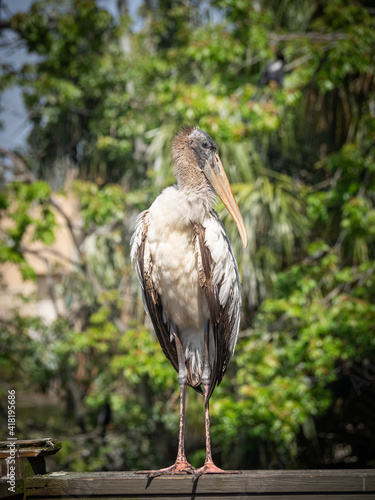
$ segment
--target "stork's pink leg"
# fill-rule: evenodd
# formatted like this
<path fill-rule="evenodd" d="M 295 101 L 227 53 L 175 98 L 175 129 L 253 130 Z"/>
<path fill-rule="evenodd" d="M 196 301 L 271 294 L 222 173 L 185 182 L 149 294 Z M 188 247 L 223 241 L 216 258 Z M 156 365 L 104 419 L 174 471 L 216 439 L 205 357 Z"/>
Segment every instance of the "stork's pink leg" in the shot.
<path fill-rule="evenodd" d="M 209 389 L 210 374 L 209 357 L 209 322 L 207 322 L 205 326 L 204 345 L 205 352 L 204 361 L 204 369 L 202 379 L 205 401 L 205 426 L 206 448 L 206 457 L 204 466 L 194 471 L 193 476 L 193 481 L 196 481 L 202 474 L 228 474 L 239 473 L 239 471 L 228 471 L 221 469 L 215 465 L 212 459 L 210 432 L 209 398 L 207 397 Z"/>
<path fill-rule="evenodd" d="M 187 372 L 181 343 L 177 335 L 175 335 L 175 340 L 177 353 L 179 364 L 179 370 L 178 379 L 180 386 L 180 407 L 179 430 L 179 440 L 177 457 L 175 463 L 169 467 L 158 470 L 138 471 L 139 474 L 147 474 L 149 479 L 164 475 L 183 474 L 192 474 L 195 469 L 186 459 L 184 437 L 185 439 L 185 422 L 186 400 Z"/>
<path fill-rule="evenodd" d="M 200 468 L 195 470 L 193 474 L 193 481 L 195 481 L 204 474 L 238 474 L 240 471 L 225 470 L 221 469 L 215 465 L 212 459 L 211 445 L 210 436 L 210 428 L 209 405 L 209 401 L 208 398 L 205 402 L 205 423 L 206 445 L 206 457 L 204 466 Z M 207 394 L 208 386 L 204 386 L 205 394 Z"/>

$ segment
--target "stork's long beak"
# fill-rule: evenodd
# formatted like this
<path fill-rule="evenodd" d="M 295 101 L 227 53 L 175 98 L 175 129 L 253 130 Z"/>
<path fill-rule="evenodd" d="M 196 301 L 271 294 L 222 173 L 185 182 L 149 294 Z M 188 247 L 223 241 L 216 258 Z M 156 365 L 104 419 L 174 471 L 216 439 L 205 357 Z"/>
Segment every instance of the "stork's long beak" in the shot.
<path fill-rule="evenodd" d="M 218 154 L 214 153 L 212 156 L 212 163 L 207 161 L 203 170 L 216 193 L 220 198 L 235 222 L 237 226 L 244 248 L 247 248 L 247 233 L 241 213 L 234 197 L 231 187 Z"/>

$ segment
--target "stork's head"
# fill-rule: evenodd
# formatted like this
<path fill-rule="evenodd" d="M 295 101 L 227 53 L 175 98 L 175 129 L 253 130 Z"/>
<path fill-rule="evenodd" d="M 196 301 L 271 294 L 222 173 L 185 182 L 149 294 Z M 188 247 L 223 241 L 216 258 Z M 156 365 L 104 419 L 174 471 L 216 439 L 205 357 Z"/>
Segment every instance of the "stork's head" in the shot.
<path fill-rule="evenodd" d="M 220 198 L 231 215 L 237 225 L 244 248 L 247 246 L 247 234 L 243 219 L 235 199 L 217 151 L 216 145 L 210 135 L 205 132 L 198 127 L 193 128 L 185 127 L 174 138 L 172 144 L 172 156 L 174 167 L 174 172 L 177 180 L 180 187 L 186 189 L 197 189 L 208 184 L 216 193 Z"/>

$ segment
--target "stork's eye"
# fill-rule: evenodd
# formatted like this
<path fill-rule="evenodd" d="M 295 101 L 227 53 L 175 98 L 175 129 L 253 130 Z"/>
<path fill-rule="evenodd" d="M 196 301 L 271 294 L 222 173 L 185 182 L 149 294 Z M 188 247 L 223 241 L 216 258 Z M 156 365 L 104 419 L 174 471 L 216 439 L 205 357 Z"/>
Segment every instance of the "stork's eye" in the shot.
<path fill-rule="evenodd" d="M 203 148 L 208 149 L 210 146 L 208 142 L 203 142 L 202 145 Z"/>

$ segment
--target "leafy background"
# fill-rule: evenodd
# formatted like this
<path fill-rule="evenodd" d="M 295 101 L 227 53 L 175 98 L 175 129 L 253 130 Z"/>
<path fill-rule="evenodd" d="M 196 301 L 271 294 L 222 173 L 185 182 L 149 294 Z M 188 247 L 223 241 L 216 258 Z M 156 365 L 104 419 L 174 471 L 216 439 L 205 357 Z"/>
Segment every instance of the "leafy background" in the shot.
<path fill-rule="evenodd" d="M 129 15 L 126 0 L 117 1 L 119 16 L 113 16 L 93 0 L 35 1 L 29 9 L 1 22 L 1 30 L 10 30 L 33 58 L 19 69 L 2 64 L 1 88 L 20 84 L 32 127 L 27 147 L 15 152 L 1 146 L 0 263 L 16 265 L 26 283 L 41 279 L 28 258 L 53 246 L 61 217 L 67 226 L 75 257 L 46 273 L 48 296 L 55 306 L 55 320 L 46 322 L 41 315 L 28 315 L 21 304 L 0 321 L 0 409 L 5 412 L 7 389 L 16 388 L 19 399 L 30 403 L 18 406 L 17 438 L 54 436 L 65 442 L 49 468 L 80 470 L 136 469 L 165 466 L 174 460 L 177 446 L 178 394 L 176 376 L 153 336 L 129 260 L 129 242 L 138 212 L 148 207 L 163 188 L 174 182 L 169 152 L 170 137 L 185 123 L 202 127 L 215 139 L 247 227 L 250 246 L 243 252 L 237 231 L 222 205 L 218 205 L 238 261 L 243 289 L 242 325 L 236 353 L 223 382 L 211 398 L 213 453 L 218 465 L 230 468 L 374 467 L 375 461 L 375 333 L 375 182 L 374 9 L 371 1 L 325 1 L 159 0 L 140 2 L 137 24 Z M 198 467 L 204 458 L 203 401 L 192 391 L 188 394 L 187 451 L 189 460 Z M 286 60 L 284 85 L 258 85 L 263 68 L 279 49 Z M 78 216 L 67 214 L 62 200 L 75 200 Z M 39 298 L 25 295 L 17 298 L 27 304 Z"/>

